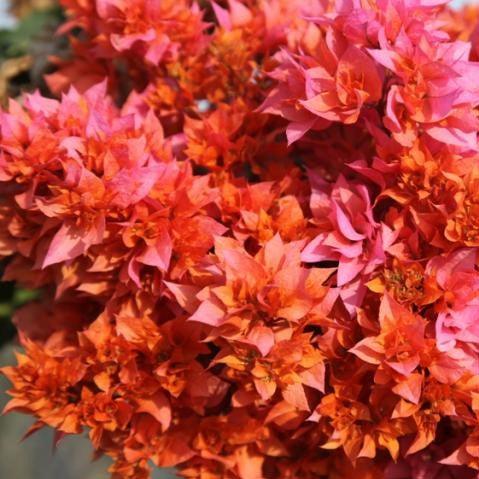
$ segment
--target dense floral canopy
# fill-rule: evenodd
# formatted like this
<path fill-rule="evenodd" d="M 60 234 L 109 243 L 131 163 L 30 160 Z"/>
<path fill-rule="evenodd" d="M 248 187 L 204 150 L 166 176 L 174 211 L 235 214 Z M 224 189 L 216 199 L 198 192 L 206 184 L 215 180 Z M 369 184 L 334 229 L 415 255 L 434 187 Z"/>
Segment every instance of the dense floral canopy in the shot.
<path fill-rule="evenodd" d="M 444 0 L 204 0 L 61 0 L 68 18 L 60 32 L 70 36 L 71 58 L 53 59 L 57 70 L 46 78 L 53 96 L 26 95 L 0 114 L 0 256 L 8 259 L 4 279 L 42 291 L 41 299 L 19 309 L 14 319 L 24 351 L 17 356 L 17 365 L 2 369 L 12 384 L 7 410 L 27 413 L 37 418 L 29 433 L 48 425 L 56 430 L 56 439 L 87 431 L 97 454 L 113 457 L 112 478 L 148 479 L 151 466 L 177 467 L 181 476 L 193 479 L 474 479 L 479 471 L 479 44 L 479 9 L 452 10 Z"/>

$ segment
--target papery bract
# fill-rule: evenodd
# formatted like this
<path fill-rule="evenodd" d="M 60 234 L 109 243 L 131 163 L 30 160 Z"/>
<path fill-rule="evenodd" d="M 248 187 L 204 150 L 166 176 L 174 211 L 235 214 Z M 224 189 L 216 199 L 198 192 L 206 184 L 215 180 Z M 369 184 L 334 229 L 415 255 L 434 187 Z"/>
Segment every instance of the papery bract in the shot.
<path fill-rule="evenodd" d="M 1 370 L 12 384 L 6 410 L 27 413 L 36 419 L 27 436 L 46 426 L 55 429 L 55 443 L 66 435 L 87 433 L 97 456 L 112 457 L 112 479 L 149 479 L 152 467 L 175 467 L 181 477 L 193 479 L 433 479 L 475 479 L 479 468 L 479 175 L 477 146 L 479 94 L 478 8 L 453 9 L 443 0 L 324 0 L 60 0 L 67 18 L 59 32 L 70 35 L 70 56 L 52 59 L 55 69 L 46 79 L 52 99 L 35 92 L 12 100 L 0 114 L 0 257 L 5 260 L 3 279 L 38 291 L 38 297 L 12 315 L 22 349 L 14 365 Z"/>

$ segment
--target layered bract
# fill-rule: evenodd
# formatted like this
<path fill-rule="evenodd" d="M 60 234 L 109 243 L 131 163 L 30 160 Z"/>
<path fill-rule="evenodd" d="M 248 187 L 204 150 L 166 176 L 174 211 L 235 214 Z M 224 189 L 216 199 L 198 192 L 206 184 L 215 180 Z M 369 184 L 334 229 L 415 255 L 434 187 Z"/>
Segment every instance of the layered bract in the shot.
<path fill-rule="evenodd" d="M 12 384 L 7 411 L 25 412 L 37 418 L 29 433 L 48 425 L 56 430 L 56 442 L 66 435 L 87 432 L 97 453 L 113 457 L 112 478 L 149 478 L 150 466 L 177 467 L 182 477 L 204 479 L 427 479 L 476 478 L 479 465 L 479 158 L 477 134 L 479 127 L 479 10 L 473 7 L 454 12 L 441 0 L 309 1 L 299 0 L 196 1 L 185 0 L 61 0 L 69 19 L 61 29 L 71 37 L 72 58 L 55 60 L 57 70 L 47 78 L 53 98 L 35 93 L 13 101 L 0 115 L 0 255 L 6 260 L 4 279 L 41 291 L 41 298 L 17 311 L 14 320 L 24 352 L 17 354 L 18 364 L 2 369 Z"/>

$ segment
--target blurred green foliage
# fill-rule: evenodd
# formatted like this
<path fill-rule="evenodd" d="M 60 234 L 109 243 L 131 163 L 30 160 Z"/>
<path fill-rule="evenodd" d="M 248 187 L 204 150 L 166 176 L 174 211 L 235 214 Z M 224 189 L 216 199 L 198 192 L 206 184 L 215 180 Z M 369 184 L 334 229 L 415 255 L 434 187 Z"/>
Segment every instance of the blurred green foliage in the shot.
<path fill-rule="evenodd" d="M 25 55 L 29 53 L 31 43 L 46 30 L 50 29 L 58 25 L 62 18 L 62 11 L 58 6 L 50 9 L 32 12 L 21 20 L 14 29 L 0 29 L 0 61 Z"/>
<path fill-rule="evenodd" d="M 0 346 L 12 339 L 15 335 L 15 328 L 11 321 L 11 319 L 16 309 L 38 297 L 38 292 L 30 290 L 15 287 L 14 283 L 9 282 L 7 283 L 0 283 Z"/>
<path fill-rule="evenodd" d="M 23 56 L 28 54 L 32 51 L 31 46 L 40 37 L 49 31 L 54 31 L 62 18 L 62 13 L 60 7 L 55 7 L 49 9 L 31 12 L 20 20 L 15 28 L 9 29 L 0 29 L 0 64 L 6 60 Z M 12 316 L 16 309 L 25 304 L 38 297 L 37 292 L 15 287 L 15 283 L 0 283 L 0 346 L 10 340 L 15 336 L 15 328 L 11 320 Z M 5 260 L 0 265 L 0 274 L 3 274 L 3 270 L 5 265 Z"/>
<path fill-rule="evenodd" d="M 0 288 L 0 296 L 1 300 L 0 305 L 0 318 L 6 319 L 7 318 L 11 318 L 15 309 L 27 303 L 32 300 L 37 298 L 38 294 L 34 291 L 22 289 L 17 289 L 11 284 L 3 284 Z M 4 297 L 1 296 L 8 296 Z"/>

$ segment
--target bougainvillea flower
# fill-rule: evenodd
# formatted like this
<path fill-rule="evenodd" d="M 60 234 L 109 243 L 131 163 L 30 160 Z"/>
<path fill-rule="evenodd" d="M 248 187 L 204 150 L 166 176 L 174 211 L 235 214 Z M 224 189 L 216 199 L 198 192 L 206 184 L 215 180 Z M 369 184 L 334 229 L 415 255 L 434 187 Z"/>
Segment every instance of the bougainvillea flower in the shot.
<path fill-rule="evenodd" d="M 0 251 L 4 279 L 37 291 L 36 297 L 13 313 L 20 349 L 15 364 L 1 370 L 12 384 L 6 411 L 24 412 L 36 419 L 26 435 L 48 426 L 55 430 L 55 444 L 66 435 L 87 433 L 97 456 L 109 455 L 111 479 L 150 479 L 153 467 L 175 467 L 179 476 L 192 479 L 476 479 L 479 469 L 479 266 L 478 86 L 478 8 L 452 10 L 445 0 L 324 1 L 320 0 L 163 0 L 61 0 L 67 19 L 59 31 L 70 35 L 70 55 L 53 61 L 56 69 L 47 79 L 52 95 L 24 94 L 0 112 Z"/>
<path fill-rule="evenodd" d="M 436 278 L 437 283 L 443 291 L 443 304 L 438 306 L 439 312 L 436 324 L 436 331 L 437 345 L 440 350 L 446 351 L 454 347 L 457 341 L 464 341 L 468 343 L 479 343 L 479 328 L 475 319 L 479 311 L 479 297 L 478 293 L 479 275 L 475 268 L 477 251 L 471 248 L 456 251 L 446 257 L 435 257 L 428 263 L 427 272 Z"/>
<path fill-rule="evenodd" d="M 302 260 L 309 263 L 313 263 L 325 261 L 338 261 L 337 278 L 337 285 L 343 287 L 354 281 L 360 274 L 363 279 L 368 277 L 376 267 L 385 261 L 385 252 L 393 244 L 395 237 L 394 232 L 384 224 L 378 224 L 374 219 L 368 190 L 365 185 L 358 185 L 348 184 L 344 177 L 340 177 L 333 186 L 324 182 L 315 173 L 311 173 L 312 187 L 311 202 L 310 206 L 315 220 L 318 224 L 319 233 L 305 248 L 302 253 Z M 351 289 L 345 288 L 343 298 L 347 304 L 356 306 L 359 300 L 358 293 L 364 288 L 360 283 L 352 287 L 356 294 L 352 294 Z"/>
<path fill-rule="evenodd" d="M 364 104 L 377 102 L 381 96 L 382 82 L 378 69 L 370 57 L 359 49 L 347 44 L 345 40 L 335 35 L 334 31 L 328 31 L 325 37 L 324 44 L 318 45 L 318 49 L 324 57 L 317 58 L 318 66 L 311 66 L 305 71 L 307 99 L 301 102 L 304 107 L 314 114 L 331 121 L 337 121 L 348 124 L 355 123 Z"/>
<path fill-rule="evenodd" d="M 414 135 L 413 129 L 408 136 L 403 134 L 404 129 L 400 117 L 405 119 L 404 125 L 408 127 L 407 119 L 420 123 L 428 134 L 438 141 L 463 148 L 477 150 L 476 129 L 476 120 L 471 108 L 477 101 L 477 88 L 470 80 L 475 74 L 478 65 L 468 61 L 470 45 L 465 42 L 431 44 L 425 37 L 416 45 L 406 33 L 402 30 L 395 40 L 394 46 L 390 46 L 384 36 L 380 36 L 381 50 L 370 50 L 370 54 L 381 64 L 393 72 L 402 83 L 391 88 L 387 100 L 387 115 L 384 120 L 386 125 L 393 133 L 401 133 L 395 138 L 406 146 L 410 146 Z"/>
<path fill-rule="evenodd" d="M 405 387 L 407 391 L 407 398 L 416 404 L 419 399 L 419 392 L 413 384 L 417 378 L 421 384 L 420 377 L 411 375 L 419 365 L 421 360 L 418 352 L 424 349 L 426 324 L 422 318 L 414 315 L 403 309 L 388 296 L 384 296 L 379 314 L 380 327 L 381 335 L 374 337 L 367 337 L 360 342 L 350 351 L 369 363 L 381 365 L 386 368 L 385 373 L 394 375 L 397 373 L 405 378 L 409 377 L 410 381 Z M 397 393 L 402 395 L 402 388 L 396 388 Z"/>
<path fill-rule="evenodd" d="M 224 326 L 229 337 L 255 345 L 263 355 L 267 355 L 274 343 L 275 331 L 281 336 L 289 329 L 291 324 L 306 321 L 308 315 L 315 314 L 317 306 L 323 314 L 322 300 L 328 293 L 328 289 L 321 284 L 327 279 L 328 272 L 317 269 L 308 270 L 301 267 L 300 252 L 304 242 L 293 242 L 285 245 L 277 233 L 253 258 L 236 242 L 229 239 L 217 239 L 215 249 L 224 275 L 218 285 L 206 288 L 196 295 L 200 301 L 199 309 L 189 318 L 217 328 L 219 334 Z"/>
<path fill-rule="evenodd" d="M 68 9 L 79 16 L 67 26 L 78 25 L 89 30 L 93 30 L 99 26 L 106 27 L 106 31 L 97 31 L 97 51 L 103 55 L 109 55 L 108 49 L 113 49 L 119 52 L 128 51 L 132 53 L 140 54 L 150 63 L 157 64 L 165 57 L 173 58 L 178 55 L 180 45 L 188 48 L 192 51 L 203 46 L 203 31 L 206 25 L 202 20 L 202 16 L 197 3 L 187 1 L 183 2 L 163 1 L 157 4 L 141 0 L 133 2 L 127 2 L 115 0 L 103 0 L 96 2 L 73 2 L 65 0 L 64 4 Z"/>
<path fill-rule="evenodd" d="M 382 83 L 381 74 L 373 60 L 366 53 L 351 45 L 333 30 L 328 30 L 324 37 L 320 37 L 315 47 L 316 57 L 305 56 L 297 59 L 283 55 L 280 66 L 272 73 L 272 77 L 281 82 L 277 90 L 272 93 L 263 106 L 264 110 L 271 113 L 279 113 L 293 123 L 288 128 L 288 138 L 290 143 L 298 139 L 311 128 L 326 127 L 329 122 L 356 123 L 363 105 L 376 102 L 381 98 Z"/>
<path fill-rule="evenodd" d="M 289 144 L 298 140 L 311 129 L 323 129 L 330 125 L 330 121 L 318 116 L 311 112 L 301 105 L 301 101 L 307 99 L 306 86 L 306 72 L 290 54 L 281 52 L 279 58 L 280 65 L 269 75 L 279 83 L 276 87 L 270 94 L 261 107 L 261 111 L 281 116 L 289 122 L 286 132 Z"/>

